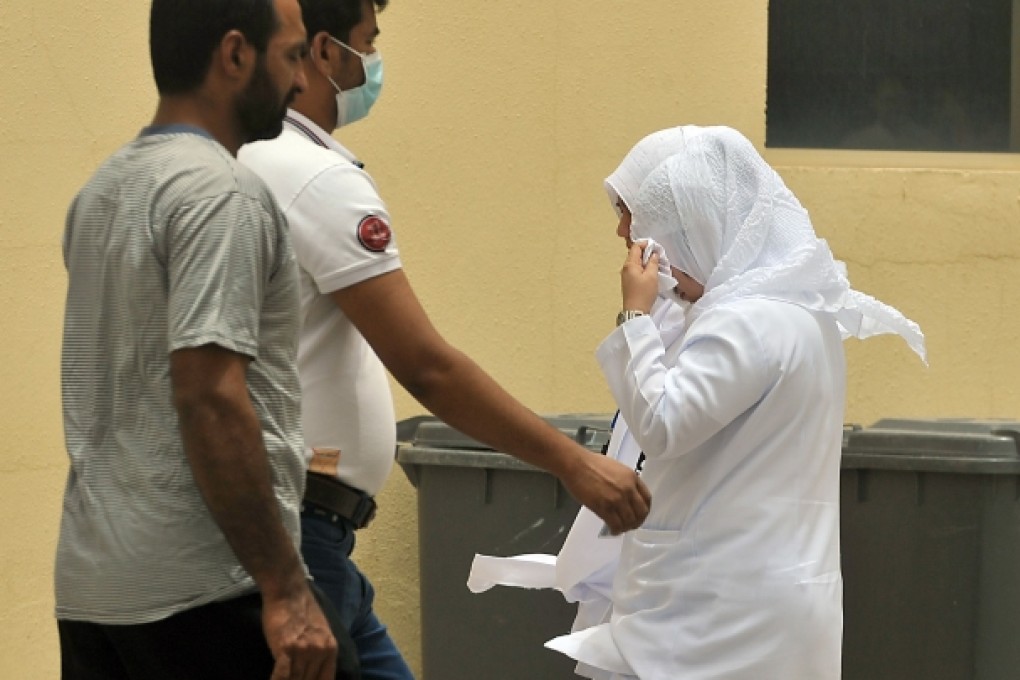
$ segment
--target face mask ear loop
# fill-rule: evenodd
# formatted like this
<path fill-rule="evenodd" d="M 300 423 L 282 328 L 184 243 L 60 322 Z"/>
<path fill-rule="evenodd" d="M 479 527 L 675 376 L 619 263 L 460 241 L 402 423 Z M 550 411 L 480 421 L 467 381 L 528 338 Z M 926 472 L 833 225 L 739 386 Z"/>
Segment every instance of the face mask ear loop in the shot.
<path fill-rule="evenodd" d="M 330 35 L 327 35 L 328 39 L 356 54 L 359 54 L 348 46 L 342 42 Z M 323 74 L 339 94 L 342 90 L 337 84 L 330 74 Z"/>
<path fill-rule="evenodd" d="M 355 55 L 359 57 L 363 61 L 366 55 L 354 49 L 342 41 L 339 40 L 332 36 L 329 36 L 331 40 L 332 40 Z"/>
<path fill-rule="evenodd" d="M 364 55 L 363 55 L 346 44 L 332 36 L 328 36 L 330 40 L 331 40 L 360 58 L 364 62 Z M 329 74 L 325 76 L 338 93 L 344 92 L 343 91 Z"/>
<path fill-rule="evenodd" d="M 366 79 L 367 77 L 367 71 L 365 68 L 365 60 L 368 55 L 359 52 L 343 42 L 332 36 L 327 37 L 356 56 L 361 60 L 363 70 L 366 70 Z M 343 92 L 343 91 L 328 74 L 326 77 L 334 87 L 338 93 Z"/>

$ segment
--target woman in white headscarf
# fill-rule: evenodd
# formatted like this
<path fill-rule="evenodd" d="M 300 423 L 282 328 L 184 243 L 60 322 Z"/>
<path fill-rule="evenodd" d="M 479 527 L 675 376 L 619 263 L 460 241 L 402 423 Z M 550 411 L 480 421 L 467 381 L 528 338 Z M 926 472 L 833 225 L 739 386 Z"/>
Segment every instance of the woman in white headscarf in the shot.
<path fill-rule="evenodd" d="M 841 264 L 834 260 L 826 243 L 816 237 L 806 211 L 745 138 L 729 128 L 688 128 L 679 149 L 640 154 L 646 167 L 634 173 L 633 152 L 606 182 L 630 248 L 621 276 L 625 319 L 595 353 L 632 437 L 644 454 L 642 476 L 654 496 L 651 511 L 643 527 L 624 536 L 612 588 L 609 621 L 551 641 L 548 645 L 577 659 L 590 676 L 650 680 L 827 680 L 840 678 L 842 587 L 839 558 L 839 470 L 846 383 L 842 337 L 897 333 L 924 359 L 923 337 L 918 327 L 895 310 L 850 288 Z M 651 314 L 665 271 L 672 275 L 687 318 L 674 339 L 666 338 Z M 661 254 L 642 257 L 647 247 Z"/>
<path fill-rule="evenodd" d="M 467 586 L 474 592 L 483 592 L 497 585 L 531 588 L 554 588 L 560 590 L 568 601 L 579 603 L 572 630 L 582 631 L 607 621 L 612 610 L 611 594 L 623 537 L 608 535 L 601 520 L 587 508 L 582 507 L 557 557 L 533 554 L 511 557 L 475 556 Z M 633 205 L 643 180 L 663 161 L 682 150 L 685 143 L 699 129 L 693 126 L 682 126 L 655 132 L 642 139 L 628 154 L 615 173 L 605 181 L 613 205 Z M 667 350 L 680 340 L 684 326 L 684 308 L 675 302 L 676 296 L 673 290 L 678 283 L 665 273 L 660 279 L 660 293 L 652 305 L 651 314 L 663 345 Z M 606 455 L 632 467 L 640 466 L 641 449 L 631 434 L 624 419 L 616 415 Z M 583 663 L 578 664 L 577 673 L 593 680 L 608 680 L 613 672 Z"/>

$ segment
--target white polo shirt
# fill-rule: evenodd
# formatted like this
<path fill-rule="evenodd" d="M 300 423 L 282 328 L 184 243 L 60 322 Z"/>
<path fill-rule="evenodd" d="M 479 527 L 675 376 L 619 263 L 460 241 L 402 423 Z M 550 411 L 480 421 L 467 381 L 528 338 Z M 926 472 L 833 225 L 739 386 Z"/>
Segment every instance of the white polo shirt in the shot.
<path fill-rule="evenodd" d="M 329 294 L 402 267 L 390 225 L 390 217 L 374 183 L 350 152 L 307 118 L 291 110 L 279 138 L 243 146 L 237 158 L 260 176 L 271 190 L 289 222 L 294 252 L 300 266 L 300 303 L 301 323 L 298 363 L 302 392 L 302 412 L 307 458 L 311 462 L 314 449 L 340 449 L 339 462 L 330 470 L 342 481 L 374 496 L 382 487 L 393 465 L 396 439 L 393 402 L 384 366 L 353 324 L 341 311 Z M 321 470 L 321 456 L 315 468 Z"/>

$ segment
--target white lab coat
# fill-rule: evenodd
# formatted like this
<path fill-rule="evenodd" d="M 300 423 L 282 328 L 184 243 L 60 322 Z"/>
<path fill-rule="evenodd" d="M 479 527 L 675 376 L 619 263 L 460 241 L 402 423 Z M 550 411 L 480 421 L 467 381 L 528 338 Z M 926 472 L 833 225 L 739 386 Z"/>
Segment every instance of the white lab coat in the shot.
<path fill-rule="evenodd" d="M 653 494 L 651 513 L 642 527 L 625 535 L 612 591 L 612 610 L 609 622 L 553 640 L 548 645 L 614 677 L 648 680 L 830 680 L 839 678 L 842 623 L 842 584 L 839 562 L 839 468 L 845 395 L 845 362 L 838 328 L 831 318 L 785 302 L 746 297 L 705 310 L 667 354 L 653 321 L 644 316 L 616 328 L 596 353 L 623 416 L 647 457 L 642 476 Z"/>
<path fill-rule="evenodd" d="M 507 557 L 475 555 L 467 585 L 474 592 L 483 592 L 497 585 L 530 588 L 551 588 L 559 590 L 567 601 L 579 604 L 571 631 L 582 631 L 608 621 L 612 610 L 612 589 L 624 536 L 608 535 L 604 522 L 588 508 L 582 506 L 558 555 L 530 554 Z M 653 307 L 651 315 L 663 346 L 667 348 L 678 347 L 685 323 L 684 307 L 660 297 Z M 605 455 L 633 469 L 637 466 L 641 452 L 623 417 L 616 417 Z M 576 673 L 592 680 L 611 680 L 613 673 L 579 662 Z"/>
<path fill-rule="evenodd" d="M 550 588 L 559 590 L 567 601 L 579 604 L 571 631 L 582 631 L 608 621 L 612 610 L 612 589 L 624 536 L 608 534 L 604 522 L 588 508 L 581 507 L 558 555 L 528 554 L 506 557 L 475 555 L 467 585 L 474 592 L 483 592 L 497 585 L 538 589 Z M 638 462 L 640 452 L 622 418 L 616 418 L 606 456 L 633 468 Z M 611 672 L 580 663 L 576 673 L 592 680 L 610 680 Z"/>

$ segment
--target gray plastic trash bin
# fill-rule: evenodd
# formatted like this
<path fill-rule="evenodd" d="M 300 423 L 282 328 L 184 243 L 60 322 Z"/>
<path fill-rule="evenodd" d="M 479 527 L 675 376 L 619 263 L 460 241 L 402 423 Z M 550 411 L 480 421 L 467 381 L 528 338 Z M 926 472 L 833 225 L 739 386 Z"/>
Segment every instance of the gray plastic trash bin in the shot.
<path fill-rule="evenodd" d="M 496 587 L 482 594 L 472 594 L 465 585 L 475 553 L 503 556 L 528 553 L 558 553 L 580 506 L 553 476 L 506 454 L 495 452 L 435 419 L 418 419 L 413 423 L 400 423 L 397 459 L 418 492 L 423 667 L 425 680 L 550 680 L 575 678 L 573 660 L 542 647 L 547 639 L 569 632 L 577 608 L 555 591 Z M 608 443 L 611 415 L 549 415 L 545 420 L 597 453 Z"/>
<path fill-rule="evenodd" d="M 844 439 L 841 479 L 841 529 L 844 584 L 844 680 L 1015 680 L 1020 677 L 1020 548 L 1020 423 L 1007 421 L 921 420 L 881 420 L 871 427 L 848 432 Z"/>

